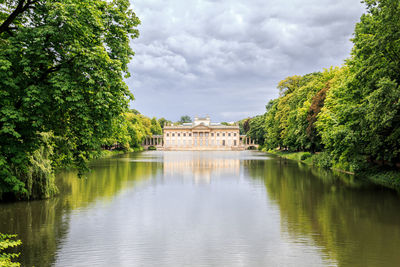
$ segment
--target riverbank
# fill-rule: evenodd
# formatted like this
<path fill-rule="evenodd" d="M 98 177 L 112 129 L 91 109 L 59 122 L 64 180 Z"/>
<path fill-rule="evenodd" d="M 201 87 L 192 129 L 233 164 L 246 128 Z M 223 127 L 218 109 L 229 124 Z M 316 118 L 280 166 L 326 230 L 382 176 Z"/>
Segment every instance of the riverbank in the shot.
<path fill-rule="evenodd" d="M 355 176 L 358 178 L 367 180 L 375 184 L 383 186 L 400 192 L 400 171 L 396 170 L 384 169 L 381 167 L 372 167 L 365 171 L 358 173 L 354 173 L 335 168 L 331 166 L 324 164 L 318 156 L 318 154 L 312 154 L 309 152 L 293 152 L 273 150 L 261 150 L 264 152 L 276 155 L 287 159 L 294 160 L 304 163 L 309 165 L 341 172 L 347 173 Z"/>
<path fill-rule="evenodd" d="M 144 150 L 144 148 L 142 147 L 139 147 L 135 148 L 131 148 L 127 150 L 102 150 L 92 158 L 104 158 L 111 157 L 116 155 L 123 154 L 131 152 L 139 152 Z"/>

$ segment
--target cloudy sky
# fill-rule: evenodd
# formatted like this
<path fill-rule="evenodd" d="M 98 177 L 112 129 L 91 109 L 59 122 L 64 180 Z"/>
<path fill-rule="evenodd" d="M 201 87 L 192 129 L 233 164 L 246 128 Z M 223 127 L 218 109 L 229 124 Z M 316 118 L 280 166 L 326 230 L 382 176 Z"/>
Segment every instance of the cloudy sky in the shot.
<path fill-rule="evenodd" d="M 148 116 L 163 117 L 175 121 L 182 115 L 210 115 L 213 121 L 233 121 L 263 113 L 267 102 L 279 95 L 276 86 L 278 82 L 288 76 L 299 75 L 321 70 L 332 65 L 341 65 L 349 55 L 352 45 L 350 41 L 355 25 L 364 11 L 364 6 L 358 0 L 185 0 L 131 0 L 132 7 L 143 24 L 139 25 L 140 37 L 131 42 L 136 54 L 129 66 L 132 76 L 127 82 L 135 97 L 131 107 Z"/>

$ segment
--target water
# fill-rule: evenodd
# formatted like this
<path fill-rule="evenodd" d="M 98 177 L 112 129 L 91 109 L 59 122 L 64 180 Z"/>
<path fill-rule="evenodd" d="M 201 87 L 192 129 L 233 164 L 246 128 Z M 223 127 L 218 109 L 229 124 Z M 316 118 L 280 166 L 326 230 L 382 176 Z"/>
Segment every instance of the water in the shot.
<path fill-rule="evenodd" d="M 60 173 L 57 178 L 61 196 L 50 200 L 4 204 L 0 205 L 0 233 L 17 233 L 22 241 L 20 261 L 23 266 L 363 266 L 400 266 L 400 196 L 394 192 L 363 183 L 347 175 L 324 172 L 293 161 L 289 161 L 258 152 L 153 152 L 136 153 L 95 161 L 87 179 L 78 179 L 75 172 Z"/>

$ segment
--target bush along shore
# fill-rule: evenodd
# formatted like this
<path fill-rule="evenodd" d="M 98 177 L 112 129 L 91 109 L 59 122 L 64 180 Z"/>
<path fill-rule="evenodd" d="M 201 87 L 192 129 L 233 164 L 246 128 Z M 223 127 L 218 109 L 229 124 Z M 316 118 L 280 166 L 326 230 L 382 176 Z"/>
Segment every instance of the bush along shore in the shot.
<path fill-rule="evenodd" d="M 323 152 L 311 154 L 310 152 L 306 152 L 302 151 L 298 152 L 294 152 L 279 150 L 268 150 L 265 148 L 261 148 L 261 151 L 279 156 L 288 159 L 297 161 L 313 166 L 325 169 L 328 169 L 345 173 L 353 175 L 359 179 L 366 180 L 378 185 L 393 189 L 400 192 L 400 171 L 395 168 L 388 168 L 384 166 L 380 166 L 372 165 L 367 169 L 363 171 L 357 173 L 351 172 L 338 168 L 332 164 L 328 154 Z"/>

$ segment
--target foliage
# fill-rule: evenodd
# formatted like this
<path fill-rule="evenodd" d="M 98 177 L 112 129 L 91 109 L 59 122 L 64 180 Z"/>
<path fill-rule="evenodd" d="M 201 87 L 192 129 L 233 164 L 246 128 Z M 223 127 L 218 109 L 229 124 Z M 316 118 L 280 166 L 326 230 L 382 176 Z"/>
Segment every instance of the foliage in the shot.
<path fill-rule="evenodd" d="M 17 235 L 13 235 L 1 234 L 0 232 L 0 266 L 15 267 L 20 266 L 20 264 L 16 262 L 11 261 L 18 257 L 20 253 L 6 253 L 7 249 L 15 247 L 23 243 L 19 240 L 14 240 Z"/>
<path fill-rule="evenodd" d="M 305 160 L 313 156 L 312 155 L 312 154 L 308 152 L 306 152 L 302 154 L 300 158 L 300 160 L 304 161 Z"/>
<path fill-rule="evenodd" d="M 249 137 L 257 143 L 257 144 L 262 145 L 264 144 L 265 124 L 265 117 L 264 115 L 260 115 L 251 119 L 249 125 L 249 129 L 247 133 L 248 138 Z"/>
<path fill-rule="evenodd" d="M 245 118 L 247 119 L 243 119 L 237 122 L 237 123 L 239 126 L 239 133 L 242 135 L 248 134 L 247 133 L 250 129 L 250 124 L 251 118 Z"/>
<path fill-rule="evenodd" d="M 356 25 L 354 34 L 352 56 L 341 69 L 337 67 L 301 76 L 296 75 L 287 78 L 277 84 L 280 94 L 279 98 L 270 102 L 267 106 L 264 125 L 265 149 L 274 149 L 278 148 L 290 151 L 308 151 L 313 153 L 319 151 L 324 151 L 313 157 L 315 164 L 327 168 L 337 168 L 352 172 L 360 172 L 377 162 L 390 168 L 400 164 L 400 53 L 400 2 L 391 0 L 366 0 L 367 13 L 362 16 L 360 22 Z"/>
<path fill-rule="evenodd" d="M 137 26 L 139 21 L 129 6 L 129 0 L 108 1 L 104 0 L 61 0 L 55 1 L 9 0 L 0 2 L 0 163 L 1 185 L 0 198 L 4 192 L 19 193 L 21 198 L 28 198 L 33 195 L 23 177 L 29 177 L 32 170 L 32 180 L 43 180 L 43 167 L 32 169 L 36 151 L 40 150 L 42 145 L 41 133 L 53 133 L 54 151 L 49 161 L 57 165 L 76 165 L 82 174 L 87 168 L 87 162 L 92 152 L 99 149 L 104 138 L 109 137 L 113 127 L 113 120 L 127 109 L 128 101 L 133 98 L 124 81 L 124 77 L 128 77 L 128 63 L 133 55 L 128 39 L 138 36 Z M 47 196 L 44 189 L 42 197 Z"/>
<path fill-rule="evenodd" d="M 192 121 L 191 117 L 187 115 L 182 115 L 184 116 L 181 116 L 179 121 L 177 122 L 180 123 L 191 123 Z"/>
<path fill-rule="evenodd" d="M 161 135 L 162 133 L 162 129 L 158 120 L 154 117 L 151 120 L 151 127 L 150 129 L 152 134 L 155 135 Z"/>
<path fill-rule="evenodd" d="M 161 128 L 164 128 L 165 125 L 169 125 L 172 124 L 172 121 L 170 121 L 162 117 L 163 118 L 158 119 L 159 125 L 160 123 Z"/>
<path fill-rule="evenodd" d="M 321 111 L 320 119 L 317 123 L 323 142 L 335 161 L 349 171 L 359 171 L 366 167 L 366 162 L 382 161 L 386 164 L 393 166 L 400 161 L 400 91 L 399 84 L 400 74 L 399 70 L 400 60 L 398 53 L 400 49 L 400 5 L 398 1 L 384 0 L 380 1 L 366 1 L 367 7 L 367 13 L 362 16 L 360 21 L 356 26 L 352 57 L 347 62 L 349 69 L 339 85 L 331 89 L 327 94 L 326 105 Z"/>
<path fill-rule="evenodd" d="M 141 149 L 141 145 L 146 137 L 150 137 L 154 135 L 162 134 L 162 129 L 157 119 L 155 118 L 151 119 L 139 113 L 127 112 L 114 120 L 114 125 L 112 134 L 110 137 L 103 140 L 103 147 L 109 149 L 115 149 L 117 148 L 125 150 L 134 150 L 136 151 Z"/>
<path fill-rule="evenodd" d="M 331 158 L 329 153 L 325 152 L 322 152 L 315 155 L 312 160 L 314 165 L 317 166 L 321 167 L 325 169 L 329 169 L 332 167 L 332 163 Z"/>

